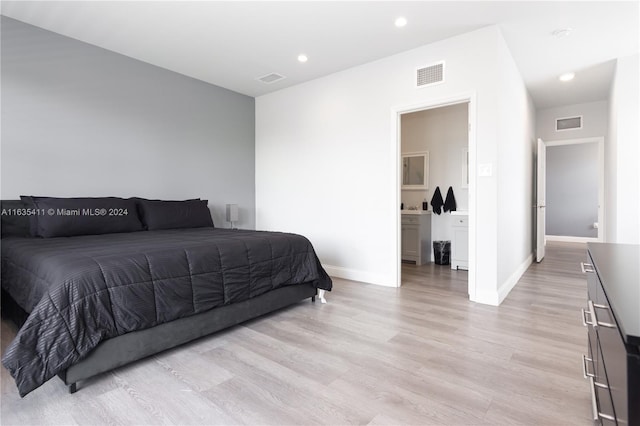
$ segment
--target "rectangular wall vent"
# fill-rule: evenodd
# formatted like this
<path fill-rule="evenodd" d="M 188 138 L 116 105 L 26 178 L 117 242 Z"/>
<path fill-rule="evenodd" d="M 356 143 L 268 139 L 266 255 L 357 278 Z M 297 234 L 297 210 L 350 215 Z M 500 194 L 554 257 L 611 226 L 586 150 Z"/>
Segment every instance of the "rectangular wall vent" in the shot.
<path fill-rule="evenodd" d="M 285 77 L 277 73 L 271 73 L 258 78 L 256 79 L 266 84 L 271 84 L 281 80 L 285 78 Z"/>
<path fill-rule="evenodd" d="M 430 65 L 419 68 L 416 71 L 416 87 L 423 87 L 441 83 L 444 82 L 444 60 L 435 64 Z"/>
<path fill-rule="evenodd" d="M 577 129 L 582 129 L 582 116 L 574 116 L 576 117 L 556 118 L 556 131 L 572 130 Z"/>

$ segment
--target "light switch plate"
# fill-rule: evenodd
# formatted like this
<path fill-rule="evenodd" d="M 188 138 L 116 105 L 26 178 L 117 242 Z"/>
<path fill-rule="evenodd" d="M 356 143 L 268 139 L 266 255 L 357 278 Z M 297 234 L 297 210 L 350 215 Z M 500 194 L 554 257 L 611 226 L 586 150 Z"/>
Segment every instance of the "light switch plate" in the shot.
<path fill-rule="evenodd" d="M 492 163 L 485 163 L 483 164 L 478 164 L 478 176 L 483 177 L 488 177 L 492 176 Z"/>

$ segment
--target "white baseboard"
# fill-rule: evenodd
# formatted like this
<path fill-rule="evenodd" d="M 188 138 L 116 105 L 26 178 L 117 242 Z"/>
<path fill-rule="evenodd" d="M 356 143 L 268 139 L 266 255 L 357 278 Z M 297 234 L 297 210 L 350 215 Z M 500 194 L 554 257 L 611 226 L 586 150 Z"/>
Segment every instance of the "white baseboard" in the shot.
<path fill-rule="evenodd" d="M 499 301 L 498 304 L 502 303 L 507 296 L 510 292 L 515 286 L 524 273 L 527 271 L 528 267 L 532 264 L 534 257 L 532 252 L 520 265 L 508 279 L 499 287 L 498 292 Z"/>
<path fill-rule="evenodd" d="M 570 242 L 577 242 L 581 243 L 594 242 L 599 242 L 598 238 L 586 237 L 563 236 L 545 235 L 546 242 L 547 241 Z"/>
<path fill-rule="evenodd" d="M 532 253 L 524 260 L 505 282 L 500 285 L 496 292 L 490 291 L 480 292 L 476 291 L 474 302 L 497 306 L 498 306 L 502 303 L 509 293 L 515 286 L 519 280 L 533 262 L 534 257 Z"/>
<path fill-rule="evenodd" d="M 341 278 L 356 281 L 372 284 L 388 287 L 398 287 L 398 283 L 395 283 L 396 279 L 378 274 L 374 274 L 369 272 L 336 266 L 324 264 L 322 266 L 331 277 Z"/>
<path fill-rule="evenodd" d="M 481 292 L 476 292 L 474 302 L 497 306 L 501 304 L 531 264 L 532 264 L 534 257 L 532 252 L 518 267 L 505 282 L 500 285 L 497 291 Z M 341 278 L 356 281 L 388 287 L 398 287 L 394 278 L 359 270 L 324 264 L 322 266 L 331 277 Z"/>

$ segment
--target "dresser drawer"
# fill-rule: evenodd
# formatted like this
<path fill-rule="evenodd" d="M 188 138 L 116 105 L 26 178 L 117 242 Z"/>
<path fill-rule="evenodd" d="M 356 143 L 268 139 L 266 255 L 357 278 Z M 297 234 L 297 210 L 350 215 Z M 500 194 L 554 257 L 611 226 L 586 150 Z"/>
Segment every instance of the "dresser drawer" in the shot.
<path fill-rule="evenodd" d="M 592 412 L 594 424 L 603 425 L 616 425 L 616 418 L 611 393 L 610 386 L 602 359 L 602 354 L 601 347 L 597 339 L 597 334 L 592 334 L 590 330 L 589 335 L 589 356 L 583 359 L 584 376 L 589 380 L 592 396 Z M 594 335 L 596 336 L 594 341 Z"/>
<path fill-rule="evenodd" d="M 605 370 L 610 392 L 616 419 L 620 425 L 624 425 L 628 424 L 628 416 L 627 355 L 626 348 L 622 337 L 619 331 L 614 317 L 605 296 L 598 303 L 594 305 L 595 311 L 595 316 L 594 320 L 598 325 L 597 330 L 599 345 L 601 349 L 600 355 L 602 364 Z"/>
<path fill-rule="evenodd" d="M 597 356 L 598 362 L 596 365 L 596 373 L 594 379 L 596 383 L 595 388 L 597 400 L 598 416 L 602 425 L 616 425 L 616 415 L 611 392 L 611 383 L 607 376 L 606 365 L 600 342 L 598 341 L 596 345 L 598 353 Z"/>

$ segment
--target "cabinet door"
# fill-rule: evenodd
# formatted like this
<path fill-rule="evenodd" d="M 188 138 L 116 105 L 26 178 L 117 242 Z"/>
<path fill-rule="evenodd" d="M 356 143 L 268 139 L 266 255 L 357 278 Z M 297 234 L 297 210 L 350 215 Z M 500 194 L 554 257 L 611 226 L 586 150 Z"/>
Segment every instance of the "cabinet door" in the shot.
<path fill-rule="evenodd" d="M 468 260 L 468 228 L 454 227 L 453 230 L 452 258 L 457 260 L 466 261 Z"/>
<path fill-rule="evenodd" d="M 418 227 L 413 225 L 403 225 L 401 229 L 402 247 L 402 252 L 403 258 L 408 257 L 408 260 L 417 260 L 419 243 Z"/>

